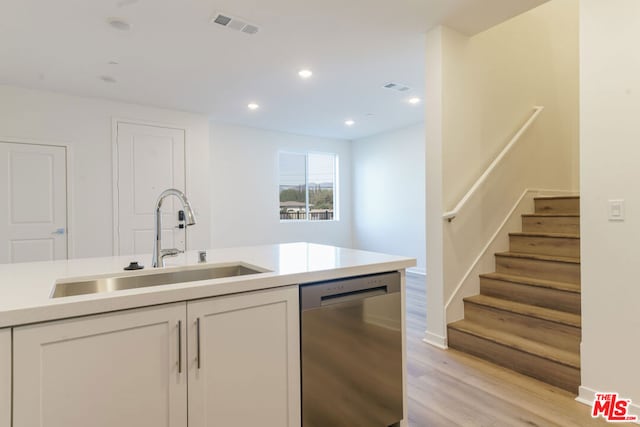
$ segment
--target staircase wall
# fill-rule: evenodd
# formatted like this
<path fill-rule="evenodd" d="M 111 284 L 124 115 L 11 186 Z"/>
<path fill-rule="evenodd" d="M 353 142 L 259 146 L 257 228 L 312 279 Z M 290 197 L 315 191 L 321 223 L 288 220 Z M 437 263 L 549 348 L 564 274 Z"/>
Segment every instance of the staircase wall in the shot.
<path fill-rule="evenodd" d="M 639 158 L 640 124 L 638 117 L 640 102 L 640 55 L 637 45 L 640 35 L 640 4 L 635 0 L 602 1 L 598 0 L 581 0 L 581 174 L 582 182 L 581 201 L 583 342 L 582 347 L 582 381 L 581 396 L 587 404 L 593 400 L 593 392 L 611 391 L 633 401 L 635 414 L 640 415 L 640 343 L 639 338 L 640 318 L 638 314 L 640 299 L 640 284 L 638 278 L 638 262 L 640 258 L 640 193 L 638 189 L 640 178 Z M 609 199 L 626 199 L 626 220 L 622 222 L 610 222 L 607 217 Z"/>
<path fill-rule="evenodd" d="M 427 102 L 426 106 L 427 244 L 427 335 L 444 341 L 446 332 L 446 304 L 467 272 L 526 188 L 578 190 L 577 156 L 578 138 L 578 0 L 557 0 L 543 5 L 473 37 L 468 37 L 445 27 L 435 28 L 427 37 Z M 455 205 L 528 118 L 534 105 L 542 105 L 546 108 L 513 150 L 453 223 L 442 221 L 442 213 Z"/>

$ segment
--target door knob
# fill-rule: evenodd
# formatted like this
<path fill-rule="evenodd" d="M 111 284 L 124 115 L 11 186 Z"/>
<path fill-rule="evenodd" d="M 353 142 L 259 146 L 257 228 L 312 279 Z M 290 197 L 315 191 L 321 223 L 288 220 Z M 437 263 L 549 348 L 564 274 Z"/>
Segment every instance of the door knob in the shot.
<path fill-rule="evenodd" d="M 57 229 L 50 234 L 54 235 L 64 235 L 65 233 L 65 228 L 59 228 Z"/>

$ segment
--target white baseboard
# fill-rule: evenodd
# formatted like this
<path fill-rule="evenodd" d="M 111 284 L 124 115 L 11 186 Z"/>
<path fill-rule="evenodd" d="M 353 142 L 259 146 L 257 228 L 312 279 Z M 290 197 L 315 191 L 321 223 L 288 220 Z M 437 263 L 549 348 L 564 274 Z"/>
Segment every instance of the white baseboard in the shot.
<path fill-rule="evenodd" d="M 595 399 L 595 393 L 597 392 L 587 387 L 581 386 L 579 388 L 579 395 L 574 399 L 580 403 L 590 406 L 592 406 Z"/>
<path fill-rule="evenodd" d="M 425 337 L 423 338 L 423 342 L 432 345 L 436 347 L 444 350 L 448 349 L 447 341 L 446 337 L 441 336 L 436 334 L 434 334 L 428 331 L 425 331 Z"/>
<path fill-rule="evenodd" d="M 426 271 L 424 268 L 412 267 L 414 268 L 409 268 L 405 271 L 409 274 L 412 274 L 417 275 L 426 276 Z"/>
<path fill-rule="evenodd" d="M 596 391 L 590 388 L 584 386 L 580 386 L 578 396 L 574 399 L 578 402 L 588 406 L 592 407 L 595 399 Z M 632 402 L 629 406 L 631 415 L 636 415 L 640 418 L 640 404 Z M 640 424 L 640 419 L 633 424 Z M 625 396 L 621 396 L 622 398 L 626 398 Z"/>

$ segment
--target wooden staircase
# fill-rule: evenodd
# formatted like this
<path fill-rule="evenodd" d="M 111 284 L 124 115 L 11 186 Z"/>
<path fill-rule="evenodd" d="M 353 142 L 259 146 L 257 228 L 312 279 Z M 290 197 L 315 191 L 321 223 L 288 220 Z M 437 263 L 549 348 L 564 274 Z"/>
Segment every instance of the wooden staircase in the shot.
<path fill-rule="evenodd" d="M 466 352 L 577 394 L 580 381 L 580 365 L 579 348 L 581 339 L 580 284 L 579 196 L 563 197 L 541 197 L 535 199 L 535 213 L 522 216 L 522 232 L 510 233 L 510 252 L 495 253 L 496 272 L 480 275 L 480 295 L 464 298 L 465 319 L 448 325 L 448 347 Z"/>

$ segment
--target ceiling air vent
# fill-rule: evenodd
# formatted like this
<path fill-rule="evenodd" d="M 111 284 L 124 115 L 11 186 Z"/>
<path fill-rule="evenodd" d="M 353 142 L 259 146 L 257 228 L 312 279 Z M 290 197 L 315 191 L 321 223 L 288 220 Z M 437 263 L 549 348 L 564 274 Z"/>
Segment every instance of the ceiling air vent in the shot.
<path fill-rule="evenodd" d="M 250 24 L 247 24 L 242 30 L 242 32 L 249 34 L 255 34 L 259 31 L 258 27 Z"/>
<path fill-rule="evenodd" d="M 217 13 L 212 19 L 211 22 L 233 30 L 253 35 L 259 31 L 259 27 L 253 24 L 247 23 L 245 20 L 226 14 Z"/>
<path fill-rule="evenodd" d="M 391 89 L 396 91 L 403 92 L 410 90 L 410 87 L 406 86 L 407 85 L 391 82 L 390 82 L 383 85 L 383 88 L 387 89 Z"/>
<path fill-rule="evenodd" d="M 230 23 L 231 19 L 230 17 L 225 16 L 221 14 L 219 14 L 214 18 L 213 22 L 219 24 L 223 26 L 227 26 Z"/>

